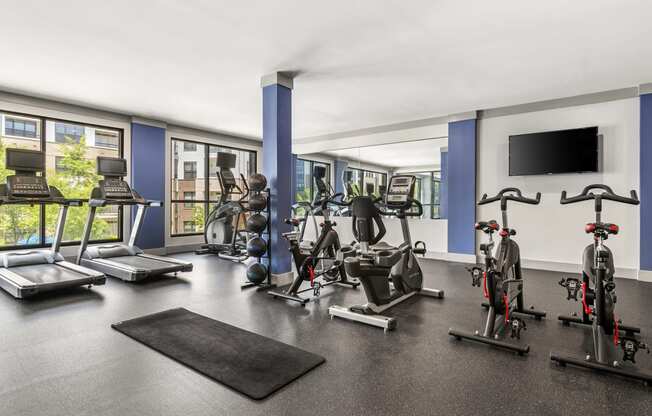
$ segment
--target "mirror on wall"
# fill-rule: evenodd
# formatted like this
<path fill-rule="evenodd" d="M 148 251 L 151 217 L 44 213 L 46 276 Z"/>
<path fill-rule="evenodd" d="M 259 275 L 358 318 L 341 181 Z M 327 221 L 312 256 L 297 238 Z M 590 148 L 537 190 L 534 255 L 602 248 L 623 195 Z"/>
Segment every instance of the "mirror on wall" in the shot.
<path fill-rule="evenodd" d="M 389 178 L 396 174 L 411 174 L 417 177 L 414 197 L 420 201 L 423 206 L 422 219 L 445 219 L 447 215 L 446 202 L 446 173 L 442 174 L 442 164 L 446 169 L 447 138 L 436 138 L 370 146 L 328 150 L 319 153 L 299 154 L 295 162 L 295 202 L 314 200 L 317 191 L 317 184 L 313 176 L 316 167 L 323 167 L 322 173 L 325 169 L 324 181 L 335 193 L 343 193 L 347 199 L 360 195 L 368 195 L 381 198 L 387 190 Z M 336 216 L 349 216 L 348 210 L 333 207 L 332 214 Z"/>

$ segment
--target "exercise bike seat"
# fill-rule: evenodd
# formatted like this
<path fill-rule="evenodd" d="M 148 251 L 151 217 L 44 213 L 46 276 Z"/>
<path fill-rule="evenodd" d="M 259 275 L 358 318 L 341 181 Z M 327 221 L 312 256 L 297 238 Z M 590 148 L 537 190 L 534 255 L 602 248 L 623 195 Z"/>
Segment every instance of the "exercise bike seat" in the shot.
<path fill-rule="evenodd" d="M 382 241 L 370 247 L 371 250 L 376 251 L 394 250 L 398 249 L 396 247 L 389 244 L 383 241 Z"/>

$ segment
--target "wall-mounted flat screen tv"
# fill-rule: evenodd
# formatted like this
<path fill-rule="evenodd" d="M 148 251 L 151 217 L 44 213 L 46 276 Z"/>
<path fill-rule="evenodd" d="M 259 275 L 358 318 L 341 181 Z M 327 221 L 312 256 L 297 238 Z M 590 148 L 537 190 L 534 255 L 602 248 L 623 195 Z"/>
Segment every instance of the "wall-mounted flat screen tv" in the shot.
<path fill-rule="evenodd" d="M 599 172 L 599 146 L 598 127 L 583 128 L 516 135 L 509 136 L 509 176 L 569 173 L 590 172 Z"/>

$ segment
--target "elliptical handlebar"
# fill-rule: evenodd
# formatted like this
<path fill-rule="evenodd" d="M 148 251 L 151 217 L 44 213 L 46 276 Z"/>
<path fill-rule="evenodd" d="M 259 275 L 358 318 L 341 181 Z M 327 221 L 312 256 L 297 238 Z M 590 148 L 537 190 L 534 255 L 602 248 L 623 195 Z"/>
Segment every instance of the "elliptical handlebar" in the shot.
<path fill-rule="evenodd" d="M 596 206 L 600 200 L 608 200 L 633 205 L 639 205 L 640 203 L 635 189 L 630 191 L 630 197 L 626 197 L 615 194 L 609 186 L 602 184 L 593 184 L 585 187 L 580 194 L 572 197 L 567 197 L 567 193 L 564 189 L 561 194 L 560 204 L 568 204 L 590 200 L 596 200 Z M 604 191 L 597 194 L 590 191 L 596 189 Z"/>
<path fill-rule="evenodd" d="M 511 201 L 534 205 L 539 205 L 541 198 L 541 193 L 537 191 L 535 198 L 531 198 L 523 197 L 522 193 L 519 189 L 514 187 L 502 189 L 496 196 L 489 198 L 485 192 L 482 197 L 478 204 L 479 205 L 483 205 L 499 201 L 501 202 L 501 210 L 506 211 L 507 201 Z"/>

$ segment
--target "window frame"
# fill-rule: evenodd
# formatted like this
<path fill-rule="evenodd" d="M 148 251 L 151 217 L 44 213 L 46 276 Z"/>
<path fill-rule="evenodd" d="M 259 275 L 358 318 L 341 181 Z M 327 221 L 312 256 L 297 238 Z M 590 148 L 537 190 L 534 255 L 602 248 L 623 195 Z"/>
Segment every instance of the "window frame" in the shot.
<path fill-rule="evenodd" d="M 313 174 L 315 164 L 327 166 L 326 179 L 326 183 L 330 186 L 332 186 L 331 179 L 332 163 L 318 160 L 301 158 L 297 157 L 295 162 L 309 163 L 309 173 L 311 180 L 309 185 L 310 193 L 310 201 L 313 201 L 315 196 L 315 186 Z M 293 169 L 294 171 L 294 176 L 293 181 L 294 185 L 293 196 L 292 194 L 293 200 L 296 199 L 298 181 L 297 180 L 298 176 L 296 174 L 296 164 Z"/>
<path fill-rule="evenodd" d="M 61 123 L 74 124 L 98 129 L 118 131 L 119 136 L 118 153 L 120 157 L 124 157 L 125 134 L 124 128 L 105 126 L 97 124 L 50 116 L 29 114 L 0 108 L 0 115 L 22 117 L 37 120 L 37 133 L 41 132 L 41 137 L 33 138 L 19 138 L 31 140 L 39 140 L 39 150 L 47 155 L 47 136 L 46 125 L 47 121 L 51 121 L 55 123 Z M 17 250 L 51 248 L 53 243 L 47 243 L 46 226 L 47 221 L 46 214 L 46 205 L 39 205 L 39 224 L 38 228 L 39 236 L 39 244 L 11 245 L 0 245 L 0 252 Z M 124 239 L 124 207 L 118 207 L 118 232 L 116 238 L 94 240 L 90 240 L 88 244 L 100 244 L 116 242 L 122 242 Z M 80 240 L 62 241 L 60 247 L 76 246 L 80 244 Z M 83 204 L 88 204 L 89 198 L 81 199 Z M 56 141 L 56 130 L 53 144 L 62 144 Z M 47 169 L 42 175 L 47 179 Z M 5 136 L 3 130 L 0 135 Z M 14 138 L 17 136 L 6 136 Z"/>
<path fill-rule="evenodd" d="M 210 183 L 211 179 L 210 172 L 210 148 L 215 147 L 249 153 L 252 157 L 252 165 L 255 173 L 257 169 L 258 155 L 257 151 L 250 149 L 220 144 L 182 138 L 174 135 L 169 139 L 170 153 L 170 166 L 172 170 L 168 179 L 170 185 L 174 179 L 175 168 L 174 151 L 175 142 L 182 142 L 184 150 L 186 143 L 196 144 L 196 150 L 192 151 L 197 153 L 203 146 L 204 152 L 204 161 L 203 165 L 204 173 L 204 199 L 197 199 L 189 200 L 172 198 L 172 192 L 170 192 L 170 216 L 168 220 L 170 227 L 169 236 L 172 238 L 204 235 L 204 231 L 192 232 L 174 233 L 172 227 L 172 222 L 174 215 L 173 204 L 182 205 L 184 209 L 189 209 L 185 204 L 200 205 L 204 208 L 204 219 L 208 216 L 212 205 L 218 203 L 220 199 L 210 199 Z M 199 173 L 202 168 L 196 160 L 196 172 Z M 195 189 L 195 196 L 200 189 Z M 180 180 L 183 178 L 176 178 Z"/>

